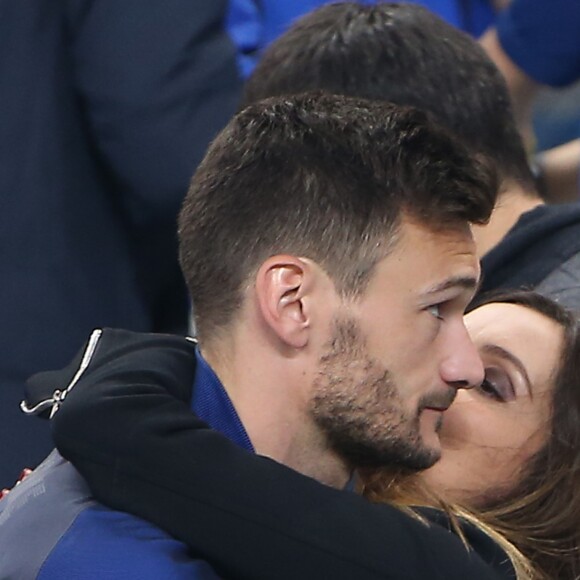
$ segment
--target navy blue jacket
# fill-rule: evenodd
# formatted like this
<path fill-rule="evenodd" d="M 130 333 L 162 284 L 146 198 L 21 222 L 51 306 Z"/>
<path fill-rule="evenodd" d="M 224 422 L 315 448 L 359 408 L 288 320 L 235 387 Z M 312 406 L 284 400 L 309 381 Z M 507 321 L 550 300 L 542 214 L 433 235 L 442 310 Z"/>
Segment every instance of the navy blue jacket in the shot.
<path fill-rule="evenodd" d="M 62 367 L 85 337 L 95 326 L 112 325 L 143 331 L 184 330 L 187 312 L 186 294 L 176 260 L 176 215 L 189 180 L 208 143 L 236 108 L 239 87 L 234 46 L 222 28 L 227 9 L 226 0 L 0 0 L 0 272 L 0 438 L 3 442 L 0 453 L 0 485 L 12 484 L 22 466 L 34 466 L 49 450 L 50 442 L 43 424 L 21 418 L 18 407 L 25 378 L 42 369 Z"/>
<path fill-rule="evenodd" d="M 494 290 L 520 288 L 531 289 L 554 299 L 567 308 L 580 311 L 580 203 L 554 205 L 541 205 L 523 214 L 498 245 L 488 252 L 481 261 L 482 273 L 482 282 L 480 293 Z"/>

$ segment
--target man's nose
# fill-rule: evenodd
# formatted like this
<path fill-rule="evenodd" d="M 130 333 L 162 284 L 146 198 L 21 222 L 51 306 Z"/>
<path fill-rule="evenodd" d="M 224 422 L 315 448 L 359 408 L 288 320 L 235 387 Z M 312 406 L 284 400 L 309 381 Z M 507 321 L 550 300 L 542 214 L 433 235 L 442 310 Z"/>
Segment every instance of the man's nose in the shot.
<path fill-rule="evenodd" d="M 442 362 L 440 371 L 442 379 L 451 386 L 458 389 L 463 388 L 472 388 L 481 384 L 484 378 L 484 369 L 483 364 L 476 347 L 471 340 L 462 321 L 456 327 L 450 337 L 448 348 L 448 354 Z"/>

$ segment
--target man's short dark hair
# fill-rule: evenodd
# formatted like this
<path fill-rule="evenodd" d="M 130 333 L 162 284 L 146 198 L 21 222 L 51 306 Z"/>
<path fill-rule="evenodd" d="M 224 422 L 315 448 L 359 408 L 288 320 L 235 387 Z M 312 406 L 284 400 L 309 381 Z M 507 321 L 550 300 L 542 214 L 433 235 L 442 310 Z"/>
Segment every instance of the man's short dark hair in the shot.
<path fill-rule="evenodd" d="M 476 151 L 488 156 L 495 162 L 502 177 L 517 180 L 529 193 L 534 193 L 533 180 L 523 145 L 514 120 L 508 91 L 502 76 L 479 45 L 470 37 L 415 3 L 364 5 L 349 2 L 324 6 L 303 17 L 267 49 L 245 88 L 244 104 L 268 97 L 322 89 L 337 94 L 390 101 L 397 104 L 413 106 L 430 112 L 438 122 L 452 130 Z"/>
<path fill-rule="evenodd" d="M 495 172 L 445 130 L 435 125 L 424 112 L 383 102 L 320 94 L 312 94 L 269 99 L 253 105 L 238 114 L 214 141 L 194 177 L 181 213 L 179 227 L 181 265 L 192 297 L 200 337 L 226 326 L 242 303 L 245 285 L 267 257 L 287 253 L 312 259 L 323 267 L 343 295 L 360 295 L 376 263 L 388 254 L 403 214 L 435 229 L 449 229 L 487 221 L 495 203 L 497 184 Z"/>

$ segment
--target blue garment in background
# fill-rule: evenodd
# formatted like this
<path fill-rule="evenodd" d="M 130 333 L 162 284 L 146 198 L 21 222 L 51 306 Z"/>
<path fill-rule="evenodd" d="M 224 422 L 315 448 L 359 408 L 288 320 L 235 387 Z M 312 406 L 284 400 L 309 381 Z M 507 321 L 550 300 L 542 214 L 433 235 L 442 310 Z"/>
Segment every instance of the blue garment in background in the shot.
<path fill-rule="evenodd" d="M 580 78 L 580 0 L 515 0 L 497 17 L 497 29 L 500 42 L 504 50 L 517 66 L 539 83 L 556 87 L 569 84 Z"/>
<path fill-rule="evenodd" d="M 256 64 L 263 49 L 288 29 L 294 21 L 311 11 L 330 2 L 329 0 L 231 0 L 227 22 L 228 31 L 238 50 L 238 64 L 243 77 L 247 78 Z M 418 0 L 414 3 L 423 5 L 451 24 L 475 36 L 479 36 L 494 20 L 494 11 L 489 0 Z M 375 4 L 377 0 L 359 0 L 361 4 Z"/>

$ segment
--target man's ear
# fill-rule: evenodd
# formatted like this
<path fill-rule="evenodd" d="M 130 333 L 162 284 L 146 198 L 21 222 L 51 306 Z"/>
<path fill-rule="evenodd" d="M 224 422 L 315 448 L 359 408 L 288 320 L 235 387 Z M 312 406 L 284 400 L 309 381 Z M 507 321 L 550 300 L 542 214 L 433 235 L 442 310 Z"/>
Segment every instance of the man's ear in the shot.
<path fill-rule="evenodd" d="M 284 343 L 294 348 L 304 347 L 308 341 L 311 320 L 310 315 L 310 292 L 313 286 L 313 279 L 316 273 L 309 260 L 303 259 L 288 255 L 278 255 L 269 258 L 259 267 L 255 280 L 256 297 L 262 318 L 265 323 Z"/>

